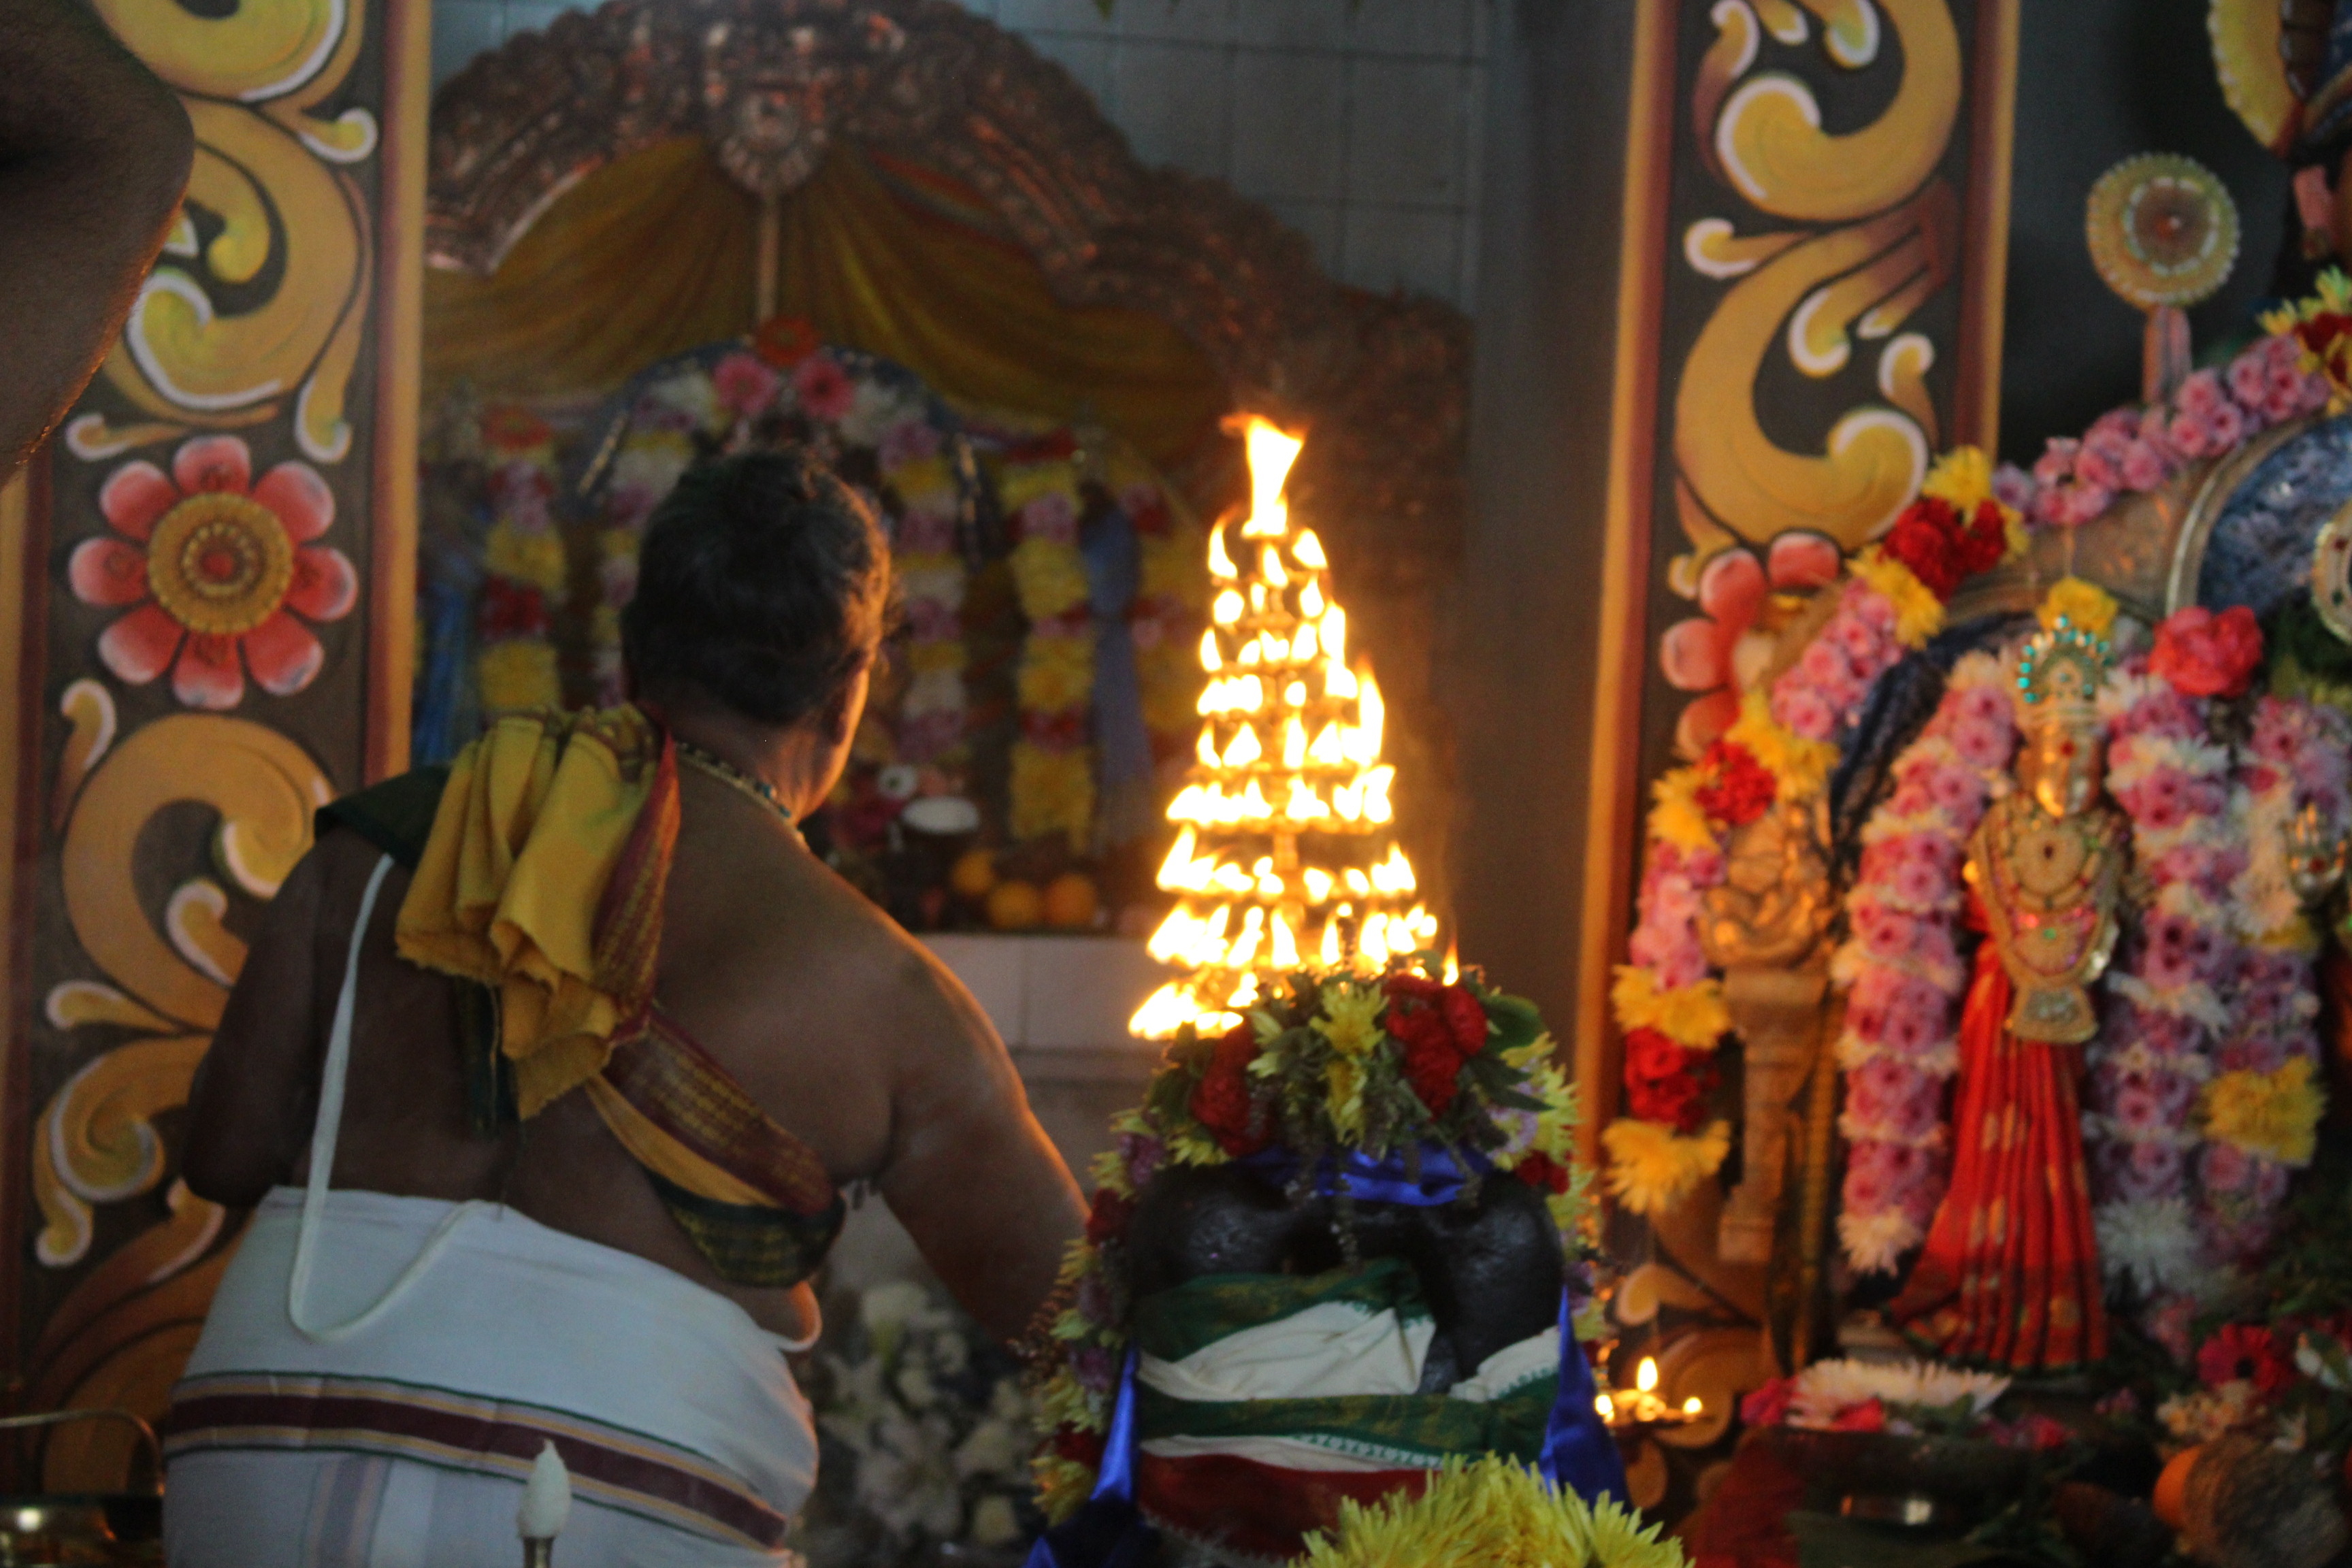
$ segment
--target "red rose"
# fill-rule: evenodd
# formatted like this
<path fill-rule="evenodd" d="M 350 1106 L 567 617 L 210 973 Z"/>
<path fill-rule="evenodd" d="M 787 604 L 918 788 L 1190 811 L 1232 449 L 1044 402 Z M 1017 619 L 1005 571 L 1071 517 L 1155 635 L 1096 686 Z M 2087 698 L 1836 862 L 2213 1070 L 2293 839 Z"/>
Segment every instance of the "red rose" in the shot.
<path fill-rule="evenodd" d="M 1440 999 L 1440 1009 L 1458 1053 L 1466 1060 L 1478 1055 L 1485 1049 L 1490 1032 L 1489 1021 L 1485 1009 L 1475 994 L 1464 985 L 1457 984 L 1444 989 Z"/>
<path fill-rule="evenodd" d="M 1133 1202 L 1105 1188 L 1096 1192 L 1085 1228 L 1086 1240 L 1097 1247 L 1123 1237 L 1133 1215 L 1135 1205 Z"/>
<path fill-rule="evenodd" d="M 1462 1061 L 1444 1030 L 1443 1021 L 1433 1011 L 1413 1015 L 1416 1021 L 1436 1024 L 1435 1034 L 1422 1029 L 1413 1037 L 1399 1036 L 1404 1046 L 1402 1069 L 1408 1083 L 1433 1118 L 1443 1118 L 1456 1097 Z M 1392 1021 L 1389 1032 L 1397 1033 Z"/>
<path fill-rule="evenodd" d="M 1193 1117 L 1209 1129 L 1227 1153 L 1239 1158 L 1256 1152 L 1269 1140 L 1267 1131 L 1252 1134 L 1253 1100 L 1246 1069 L 1258 1052 L 1254 1030 L 1246 1021 L 1218 1040 L 1210 1065 L 1190 1098 L 1189 1108 Z"/>
<path fill-rule="evenodd" d="M 1444 988 L 1440 983 L 1424 976 L 1406 972 L 1389 974 L 1383 981 L 1384 993 L 1392 1003 L 1415 1003 L 1434 1004 Z"/>
<path fill-rule="evenodd" d="M 1639 1029 L 1628 1034 L 1627 1110 L 1636 1119 L 1672 1125 L 1685 1135 L 1697 1130 L 1717 1079 L 1716 1067 L 1710 1055 L 1683 1048 L 1655 1030 Z"/>
<path fill-rule="evenodd" d="M 1662 1032 L 1653 1027 L 1638 1027 L 1628 1032 L 1624 1040 L 1626 1072 L 1629 1081 L 1654 1082 L 1678 1075 L 1683 1070 L 1685 1053 L 1683 1048 Z"/>
<path fill-rule="evenodd" d="M 2189 606 L 2176 612 L 2159 625 L 2148 667 L 2183 693 L 2201 697 L 2236 697 L 2246 691 L 2263 654 L 2263 634 L 2251 608 L 2235 605 L 2217 615 L 2200 606 Z"/>
<path fill-rule="evenodd" d="M 1709 818 L 1727 826 L 1739 826 L 1759 818 L 1777 796 L 1777 782 L 1745 746 L 1718 739 L 1701 757 L 1698 769 L 1705 781 L 1695 793 L 1695 801 Z"/>
<path fill-rule="evenodd" d="M 1989 499 L 1977 504 L 1966 528 L 1960 531 L 1954 546 L 1954 561 L 1959 576 L 1965 580 L 1998 565 L 2006 557 L 2008 547 L 2007 532 L 1999 503 Z"/>
<path fill-rule="evenodd" d="M 1677 1132 L 1686 1135 L 1698 1130 L 1705 1108 L 1705 1097 L 1700 1085 L 1686 1076 L 1647 1084 L 1628 1084 L 1627 1110 L 1635 1119 L 1672 1126 Z"/>
<path fill-rule="evenodd" d="M 1542 1152 L 1529 1152 L 1513 1170 L 1512 1173 L 1528 1185 L 1555 1194 L 1565 1194 L 1570 1185 L 1571 1174 L 1570 1170 Z"/>
<path fill-rule="evenodd" d="M 1949 504 L 1937 498 L 1920 498 L 1905 510 L 1881 544 L 1886 555 L 1903 563 L 1939 601 L 1948 600 L 1961 577 L 1954 558 L 1954 543 L 1959 531 L 1958 515 Z"/>

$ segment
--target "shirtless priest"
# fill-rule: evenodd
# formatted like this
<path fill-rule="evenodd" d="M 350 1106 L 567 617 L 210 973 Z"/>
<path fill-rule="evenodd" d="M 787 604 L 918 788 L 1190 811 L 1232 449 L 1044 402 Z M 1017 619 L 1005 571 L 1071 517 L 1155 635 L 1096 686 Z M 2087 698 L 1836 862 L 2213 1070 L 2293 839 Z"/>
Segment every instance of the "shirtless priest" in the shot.
<path fill-rule="evenodd" d="M 1077 1188 L 1031 1115 L 1003 1047 L 970 996 L 923 949 L 814 858 L 793 826 L 836 783 L 859 720 L 890 596 L 887 546 L 863 502 L 804 456 L 757 454 L 692 470 L 654 517 L 623 633 L 636 702 L 599 713 L 504 717 L 447 769 L 414 772 L 322 811 L 319 842 L 273 901 L 194 1089 L 184 1175 L 198 1194 L 257 1212 L 226 1277 L 168 1420 L 167 1552 L 175 1568 L 513 1563 L 521 1477 L 551 1438 L 576 1487 L 562 1557 L 593 1564 L 769 1564 L 814 1479 L 815 1433 L 782 1355 L 818 1329 L 809 1279 L 841 1226 L 844 1187 L 870 1183 L 966 1309 L 1007 1340 L 1027 1326 L 1083 1218 Z"/>

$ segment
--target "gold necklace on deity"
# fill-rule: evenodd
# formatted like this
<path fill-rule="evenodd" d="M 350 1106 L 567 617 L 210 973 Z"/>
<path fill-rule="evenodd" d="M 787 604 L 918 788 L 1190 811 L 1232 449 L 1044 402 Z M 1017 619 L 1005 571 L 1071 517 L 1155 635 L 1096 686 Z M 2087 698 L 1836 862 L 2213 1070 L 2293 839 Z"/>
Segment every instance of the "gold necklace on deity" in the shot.
<path fill-rule="evenodd" d="M 691 767 L 756 801 L 776 815 L 793 837 L 800 836 L 796 821 L 769 782 L 743 771 L 713 753 L 688 741 L 677 738 L 674 742 L 678 756 Z"/>

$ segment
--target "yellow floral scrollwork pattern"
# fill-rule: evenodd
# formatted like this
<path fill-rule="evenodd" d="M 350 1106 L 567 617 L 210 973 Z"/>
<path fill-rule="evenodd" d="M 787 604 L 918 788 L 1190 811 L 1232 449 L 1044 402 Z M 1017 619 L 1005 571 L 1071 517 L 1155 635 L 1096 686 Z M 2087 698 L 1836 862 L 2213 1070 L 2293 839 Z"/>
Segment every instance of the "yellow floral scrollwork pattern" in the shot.
<path fill-rule="evenodd" d="M 353 107 L 329 120 L 314 111 L 343 85 L 362 49 L 366 9 L 358 0 L 243 0 L 222 16 L 142 0 L 95 0 L 96 9 L 130 47 L 179 92 L 196 132 L 197 154 L 184 210 L 105 366 L 105 381 L 150 418 L 118 427 L 93 412 L 68 423 L 68 447 L 90 461 L 197 428 L 257 425 L 291 405 L 297 445 L 314 462 L 341 461 L 352 444 L 345 409 L 372 292 L 370 229 L 364 200 L 345 167 L 374 153 L 379 130 L 370 110 Z"/>
<path fill-rule="evenodd" d="M 1675 396 L 1675 434 L 1677 513 L 1696 553 L 1677 563 L 1676 584 L 1694 585 L 1697 563 L 1734 542 L 1763 543 L 1794 527 L 1821 531 L 1852 550 L 1885 528 L 1916 490 L 1942 432 L 1925 379 L 1937 354 L 1928 336 L 1900 329 L 1957 275 L 1961 203 L 1938 171 L 1958 119 L 1963 89 L 1958 33 L 1947 0 L 1722 0 L 1711 9 L 1717 35 L 1700 60 L 1689 108 L 1702 163 L 1763 225 L 1746 234 L 1734 220 L 1710 214 L 1689 224 L 1681 237 L 1684 261 L 1701 276 L 1727 284 L 1688 353 Z M 1822 380 L 1848 368 L 1858 353 L 1875 353 L 1875 396 L 1834 418 L 1820 451 L 1789 451 L 1768 433 L 1756 412 L 1759 384 L 1776 353 L 1804 377 Z M 1815 91 L 1790 70 L 1757 68 L 1768 47 L 1806 45 L 1819 26 L 1821 52 L 1840 70 L 1899 70 L 1885 106 L 1868 124 L 1845 132 L 1827 130 Z"/>
<path fill-rule="evenodd" d="M 99 1208 L 155 1191 L 167 1165 L 155 1119 L 183 1105 L 246 952 L 226 923 L 232 891 L 267 900 L 310 845 L 314 812 L 332 795 L 327 775 L 296 741 L 255 722 L 214 715 L 174 714 L 142 727 L 116 745 L 113 704 L 102 685 L 76 681 L 58 704 L 70 728 L 55 790 L 70 803 L 60 863 L 67 919 L 80 947 L 104 976 L 57 983 L 43 1002 L 47 1020 L 61 1032 L 97 1031 L 107 1045 L 52 1094 L 35 1123 L 31 1176 L 41 1225 L 34 1245 L 40 1263 L 58 1269 L 82 1262 L 92 1250 Z M 123 1245 L 84 1278 L 48 1318 L 29 1379 L 41 1407 L 115 1404 L 156 1415 L 184 1362 L 217 1273 L 223 1211 L 174 1183 L 165 1197 L 169 1217 Z M 153 910 L 135 860 L 143 832 L 159 814 L 192 802 L 218 815 L 209 843 L 215 875 L 186 879 Z M 44 1467 L 51 1483 L 118 1484 L 128 1451 L 96 1430 L 51 1448 Z"/>

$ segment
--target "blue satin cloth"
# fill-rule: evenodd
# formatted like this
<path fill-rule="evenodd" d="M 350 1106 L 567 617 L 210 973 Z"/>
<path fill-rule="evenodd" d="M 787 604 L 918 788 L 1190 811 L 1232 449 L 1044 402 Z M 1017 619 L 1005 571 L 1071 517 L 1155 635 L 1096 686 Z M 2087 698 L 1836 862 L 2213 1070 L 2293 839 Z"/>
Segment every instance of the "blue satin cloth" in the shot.
<path fill-rule="evenodd" d="M 1037 1539 L 1026 1560 L 1025 1568 L 1140 1568 L 1157 1540 L 1157 1531 L 1145 1523 L 1134 1502 L 1136 1351 L 1131 1345 L 1126 1355 L 1097 1485 L 1080 1510 Z"/>
<path fill-rule="evenodd" d="M 1314 1186 L 1318 1194 L 1420 1206 L 1437 1206 L 1455 1201 L 1472 1174 L 1482 1177 L 1492 1172 L 1491 1163 L 1475 1150 L 1465 1150 L 1461 1163 L 1444 1146 L 1432 1143 L 1422 1145 L 1416 1179 L 1402 1151 L 1394 1149 L 1376 1162 L 1358 1149 L 1339 1156 L 1326 1152 L 1315 1168 Z M 1297 1175 L 1298 1158 L 1287 1151 L 1271 1148 L 1234 1162 L 1280 1187 L 1288 1188 Z"/>
<path fill-rule="evenodd" d="M 1033 1548 L 1024 1568 L 1137 1568 L 1157 1536 L 1135 1505 L 1134 1387 L 1138 1353 L 1131 1345 L 1125 1359 L 1097 1487 L 1076 1513 L 1042 1536 Z M 1591 1368 L 1573 1332 L 1574 1300 L 1564 1285 L 1560 1298 L 1558 1389 L 1536 1468 L 1548 1482 L 1591 1502 L 1607 1494 L 1627 1502 L 1630 1495 L 1616 1442 L 1599 1415 Z M 1454 1200 L 1470 1176 L 1491 1174 L 1492 1164 L 1474 1150 L 1458 1161 L 1443 1145 L 1422 1145 L 1417 1179 L 1398 1150 L 1375 1162 L 1360 1150 L 1319 1158 L 1313 1184 L 1318 1194 L 1433 1207 Z M 1270 1148 L 1235 1162 L 1285 1188 L 1296 1178 L 1299 1162 L 1295 1154 Z"/>

